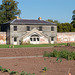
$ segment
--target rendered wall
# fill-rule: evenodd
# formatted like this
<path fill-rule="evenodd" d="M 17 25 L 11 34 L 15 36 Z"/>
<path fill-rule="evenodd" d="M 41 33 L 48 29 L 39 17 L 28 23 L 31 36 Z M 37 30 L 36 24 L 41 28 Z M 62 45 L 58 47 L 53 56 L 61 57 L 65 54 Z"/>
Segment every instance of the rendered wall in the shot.
<path fill-rule="evenodd" d="M 75 42 L 75 32 L 65 32 L 61 33 L 57 33 L 57 43 L 66 43 L 70 42 L 71 43 Z"/>
<path fill-rule="evenodd" d="M 6 44 L 6 32 L 0 32 L 0 44 Z"/>

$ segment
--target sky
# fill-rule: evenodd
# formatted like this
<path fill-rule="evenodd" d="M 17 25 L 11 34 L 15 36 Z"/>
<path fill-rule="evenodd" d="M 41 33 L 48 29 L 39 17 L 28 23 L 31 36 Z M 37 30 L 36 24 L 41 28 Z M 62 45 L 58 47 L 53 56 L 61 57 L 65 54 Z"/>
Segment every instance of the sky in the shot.
<path fill-rule="evenodd" d="M 20 17 L 24 19 L 38 19 L 38 17 L 42 17 L 42 20 L 49 20 L 47 19 L 57 20 L 61 23 L 70 22 L 68 23 L 72 22 L 72 17 L 73 13 L 72 13 L 74 9 L 75 11 L 75 0 L 14 0 L 19 2 L 18 7 L 21 11 Z M 2 0 L 0 0 L 0 5 L 2 2 Z"/>

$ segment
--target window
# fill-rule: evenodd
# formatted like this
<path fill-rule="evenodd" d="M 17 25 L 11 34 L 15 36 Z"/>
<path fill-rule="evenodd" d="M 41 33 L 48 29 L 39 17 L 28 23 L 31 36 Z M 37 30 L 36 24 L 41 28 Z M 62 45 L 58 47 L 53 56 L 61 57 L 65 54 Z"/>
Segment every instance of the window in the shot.
<path fill-rule="evenodd" d="M 39 31 L 42 31 L 42 26 L 40 26 L 39 29 Z"/>
<path fill-rule="evenodd" d="M 30 41 L 32 41 L 32 38 L 30 38 Z"/>
<path fill-rule="evenodd" d="M 51 41 L 54 41 L 54 37 L 51 37 Z"/>
<path fill-rule="evenodd" d="M 17 37 L 14 37 L 14 42 L 18 41 L 17 40 Z"/>
<path fill-rule="evenodd" d="M 51 27 L 51 31 L 54 31 L 54 27 Z"/>
<path fill-rule="evenodd" d="M 27 31 L 30 31 L 30 26 L 27 26 Z"/>
<path fill-rule="evenodd" d="M 36 38 L 34 38 L 34 41 L 36 41 Z"/>
<path fill-rule="evenodd" d="M 17 31 L 17 26 L 14 26 L 14 31 Z"/>
<path fill-rule="evenodd" d="M 37 41 L 39 41 L 39 38 L 37 38 Z"/>

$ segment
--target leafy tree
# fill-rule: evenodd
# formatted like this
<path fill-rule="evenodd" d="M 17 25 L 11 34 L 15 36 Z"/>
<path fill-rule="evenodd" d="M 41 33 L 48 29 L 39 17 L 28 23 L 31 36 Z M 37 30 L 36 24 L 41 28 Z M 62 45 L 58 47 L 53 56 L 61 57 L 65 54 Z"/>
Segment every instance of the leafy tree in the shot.
<path fill-rule="evenodd" d="M 75 10 L 73 10 L 73 13 L 72 20 L 75 20 Z"/>
<path fill-rule="evenodd" d="M 14 0 L 2 0 L 2 4 L 0 6 L 0 24 L 11 20 L 15 19 L 17 15 L 20 15 L 21 11 L 19 10 L 17 6 L 18 4 L 18 2 Z"/>
<path fill-rule="evenodd" d="M 62 23 L 60 24 L 62 31 L 59 30 L 59 32 L 73 32 L 74 30 L 73 26 L 71 25 L 73 24 L 67 23 Z"/>
<path fill-rule="evenodd" d="M 75 21 L 74 19 L 71 23 L 73 26 L 74 29 L 75 27 Z"/>
<path fill-rule="evenodd" d="M 69 23 L 61 23 L 56 20 L 52 21 L 54 20 L 49 19 L 47 20 L 46 21 L 54 23 L 58 24 L 57 25 L 57 32 L 74 32 L 75 30 L 73 27 L 74 25 L 73 25 Z M 74 23 L 75 24 L 75 20 Z"/>
<path fill-rule="evenodd" d="M 45 20 L 49 22 L 56 23 L 58 24 L 59 22 L 57 20 L 47 19 L 49 20 Z"/>
<path fill-rule="evenodd" d="M 54 23 L 54 21 L 50 19 L 46 20 L 46 21 Z"/>

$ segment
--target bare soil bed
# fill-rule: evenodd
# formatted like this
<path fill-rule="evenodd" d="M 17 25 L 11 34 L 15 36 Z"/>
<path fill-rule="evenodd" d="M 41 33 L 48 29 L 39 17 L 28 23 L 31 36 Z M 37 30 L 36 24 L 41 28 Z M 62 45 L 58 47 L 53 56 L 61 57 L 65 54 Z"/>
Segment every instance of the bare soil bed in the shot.
<path fill-rule="evenodd" d="M 36 56 L 43 55 L 44 51 L 52 52 L 54 49 L 59 50 L 61 50 L 66 49 L 71 51 L 75 51 L 75 47 L 70 47 L 72 46 L 69 47 L 65 46 L 67 47 L 63 46 L 61 47 L 41 47 L 37 48 L 39 47 L 29 48 L 0 48 L 0 57 L 7 57 L 20 56 Z"/>
<path fill-rule="evenodd" d="M 19 71 L 17 72 L 25 71 L 29 73 L 35 73 L 35 75 L 68 75 L 68 71 L 69 72 L 73 75 L 75 75 L 75 61 L 74 60 L 70 61 L 65 60 L 67 59 L 62 59 L 62 62 L 57 63 L 56 60 L 56 58 L 49 58 L 39 57 L 36 57 L 32 58 L 20 58 L 16 59 L 18 58 L 14 59 L 0 59 L 0 66 L 4 67 L 2 68 L 10 69 L 12 71 Z M 45 47 L 41 48 L 12 48 L 0 49 L 0 57 L 8 57 L 23 56 L 36 56 L 43 55 L 44 51 L 49 51 L 50 52 L 54 50 L 54 49 L 59 50 L 65 49 L 73 51 L 75 51 L 75 48 L 73 47 L 51 47 L 43 48 Z M 48 67 L 48 71 L 44 73 L 43 74 L 42 70 L 44 67 Z M 8 73 L 4 73 L 0 72 L 0 75 L 10 75 Z"/>

